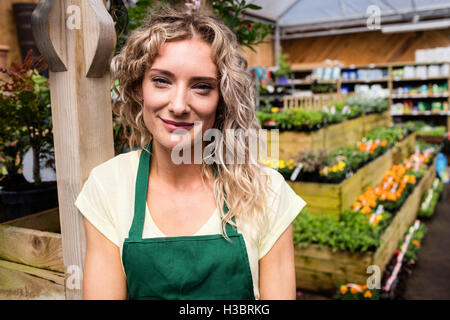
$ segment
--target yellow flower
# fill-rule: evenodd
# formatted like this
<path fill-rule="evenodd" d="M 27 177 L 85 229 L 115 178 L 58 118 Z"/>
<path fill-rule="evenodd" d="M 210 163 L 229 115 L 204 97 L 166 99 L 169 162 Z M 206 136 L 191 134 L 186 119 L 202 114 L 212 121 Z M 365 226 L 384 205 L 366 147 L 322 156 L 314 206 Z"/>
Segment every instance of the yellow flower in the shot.
<path fill-rule="evenodd" d="M 279 110 L 279 108 L 277 107 L 272 107 L 271 110 L 272 113 L 277 113 Z"/>
<path fill-rule="evenodd" d="M 342 161 L 341 160 L 338 164 L 339 171 L 343 171 L 344 167 L 345 169 L 346 163 Z"/>
<path fill-rule="evenodd" d="M 342 295 L 345 295 L 346 294 L 348 290 L 347 286 L 343 285 L 340 286 L 340 291 Z"/>
<path fill-rule="evenodd" d="M 383 217 L 381 214 L 376 217 L 377 221 L 381 221 L 383 218 Z"/>
<path fill-rule="evenodd" d="M 280 160 L 279 163 L 279 167 L 280 169 L 284 169 L 286 166 L 285 161 L 284 160 Z"/>

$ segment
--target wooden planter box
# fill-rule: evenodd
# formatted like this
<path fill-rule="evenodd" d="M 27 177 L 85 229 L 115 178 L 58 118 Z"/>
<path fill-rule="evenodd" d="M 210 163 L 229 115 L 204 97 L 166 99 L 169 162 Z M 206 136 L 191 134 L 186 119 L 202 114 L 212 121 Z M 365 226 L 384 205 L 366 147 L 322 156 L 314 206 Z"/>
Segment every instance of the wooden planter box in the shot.
<path fill-rule="evenodd" d="M 296 193 L 302 197 L 307 203 L 306 207 L 310 213 L 317 214 L 332 214 L 339 215 L 345 210 L 352 207 L 351 206 L 364 191 L 369 186 L 375 186 L 381 182 L 386 172 L 391 168 L 392 164 L 397 164 L 401 162 L 414 151 L 415 137 L 413 133 L 384 154 L 360 169 L 352 176 L 338 184 L 319 183 L 309 182 L 294 182 L 288 181 L 288 183 Z"/>
<path fill-rule="evenodd" d="M 313 214 L 334 214 L 339 216 L 342 212 L 350 207 L 356 201 L 358 196 L 363 193 L 366 187 L 376 185 L 381 182 L 386 171 L 390 169 L 392 165 L 392 148 L 384 154 L 360 169 L 352 176 L 338 184 L 319 183 L 309 182 L 296 182 L 288 181 L 288 183 L 296 193 L 302 197 L 307 203 L 306 207 L 309 212 Z"/>
<path fill-rule="evenodd" d="M 386 112 L 367 115 L 366 115 L 362 117 L 363 121 L 363 135 L 364 135 L 373 130 L 379 127 L 387 127 L 391 124 L 392 120 L 392 118 L 388 109 Z"/>
<path fill-rule="evenodd" d="M 0 224 L 0 300 L 7 299 L 65 299 L 64 280 L 65 282 L 64 268 L 58 209 L 56 208 Z"/>
<path fill-rule="evenodd" d="M 402 163 L 404 159 L 405 159 L 415 151 L 416 139 L 416 133 L 412 133 L 402 141 L 396 145 L 392 148 L 393 163 L 398 164 Z"/>
<path fill-rule="evenodd" d="M 381 244 L 375 252 L 367 252 L 363 253 L 359 252 L 353 253 L 340 251 L 334 252 L 328 247 L 320 247 L 317 245 L 311 245 L 305 248 L 295 246 L 295 253 L 296 283 L 298 288 L 308 290 L 335 293 L 336 285 L 350 283 L 366 284 L 367 279 L 372 274 L 367 274 L 367 267 L 371 265 L 378 265 L 382 274 L 408 228 L 412 224 L 416 218 L 422 197 L 427 190 L 431 187 L 435 174 L 435 162 L 429 169 L 401 208 L 397 213 L 391 223 L 381 236 Z"/>
<path fill-rule="evenodd" d="M 337 124 L 334 124 L 312 132 L 300 132 L 288 131 L 280 132 L 278 141 L 279 147 L 279 158 L 282 159 L 296 158 L 302 150 L 319 149 L 328 149 L 332 150 L 347 145 L 354 144 L 360 140 L 370 131 L 378 127 L 385 127 L 389 126 L 391 122 L 391 117 L 388 111 L 384 112 L 385 113 L 368 115 L 364 116 Z M 268 155 L 270 155 L 270 145 L 273 140 L 268 134 Z"/>

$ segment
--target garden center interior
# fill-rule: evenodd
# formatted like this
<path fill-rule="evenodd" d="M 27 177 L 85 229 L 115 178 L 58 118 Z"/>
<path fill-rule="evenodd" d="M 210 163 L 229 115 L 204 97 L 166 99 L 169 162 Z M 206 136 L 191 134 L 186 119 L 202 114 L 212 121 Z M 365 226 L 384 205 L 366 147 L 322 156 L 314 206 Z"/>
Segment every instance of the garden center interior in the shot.
<path fill-rule="evenodd" d="M 446 0 L 259 0 L 235 1 L 201 0 L 199 10 L 211 11 L 227 22 L 236 34 L 248 62 L 248 71 L 254 80 L 256 115 L 262 129 L 278 130 L 278 135 L 269 135 L 268 149 L 272 143 L 278 145 L 278 157 L 268 156 L 261 161 L 280 172 L 291 187 L 308 204 L 293 222 L 297 300 L 387 300 L 450 299 L 450 185 L 450 108 L 450 2 Z M 32 124 L 36 134 L 15 131 L 5 111 L 9 106 L 3 91 L 21 89 L 20 85 L 5 87 L 8 75 L 0 72 L 0 217 L 0 276 L 10 281 L 0 281 L 0 299 L 71 299 L 65 280 L 67 263 L 62 255 L 68 245 L 63 233 L 73 236 L 67 220 L 60 219 L 61 188 L 57 188 L 50 105 L 49 70 L 43 69 L 33 75 L 33 85 L 48 102 L 45 107 L 33 112 L 32 120 L 22 119 L 16 127 Z M 31 27 L 31 16 L 39 1 L 0 0 L 0 68 L 12 68 L 15 63 L 27 69 L 27 58 L 38 58 L 39 52 Z M 115 22 L 116 54 L 129 33 L 141 23 L 143 12 L 156 1 L 140 0 L 109 1 L 103 1 Z M 112 100 L 114 155 L 129 151 L 116 117 L 116 107 Z M 4 186 L 13 177 L 29 187 L 15 190 Z M 46 186 L 46 193 L 32 194 L 31 186 L 38 181 Z M 41 160 L 36 153 L 34 146 L 41 148 Z M 33 170 L 33 164 L 40 164 L 41 170 Z M 232 13 L 240 19 L 228 19 Z"/>

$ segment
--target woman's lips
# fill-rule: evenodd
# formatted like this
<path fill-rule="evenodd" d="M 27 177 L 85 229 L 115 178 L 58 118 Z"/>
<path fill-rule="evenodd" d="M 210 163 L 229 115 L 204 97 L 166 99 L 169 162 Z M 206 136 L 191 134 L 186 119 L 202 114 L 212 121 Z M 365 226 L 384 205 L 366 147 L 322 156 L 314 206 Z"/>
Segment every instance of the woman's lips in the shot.
<path fill-rule="evenodd" d="M 181 129 L 190 130 L 194 125 L 194 123 L 184 122 L 179 122 L 168 120 L 161 118 L 160 118 L 162 121 L 164 125 L 168 130 L 173 131 L 177 129 Z"/>

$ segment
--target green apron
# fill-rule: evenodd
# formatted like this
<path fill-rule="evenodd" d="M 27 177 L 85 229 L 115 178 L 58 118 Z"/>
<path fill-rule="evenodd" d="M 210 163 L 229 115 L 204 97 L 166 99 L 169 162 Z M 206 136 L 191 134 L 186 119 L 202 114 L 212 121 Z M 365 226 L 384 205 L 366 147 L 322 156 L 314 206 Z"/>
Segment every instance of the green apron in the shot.
<path fill-rule="evenodd" d="M 150 154 L 143 150 L 140 157 L 136 183 L 134 218 L 128 236 L 123 245 L 122 260 L 127 280 L 128 294 L 129 299 L 202 299 L 206 300 L 215 299 L 243 299 L 254 300 L 253 282 L 246 249 L 243 237 L 231 224 L 226 224 L 226 232 L 230 240 L 226 240 L 221 234 L 196 236 L 161 237 L 157 238 L 142 238 L 146 207 L 147 191 L 150 163 Z M 146 148 L 151 151 L 151 141 Z M 213 166 L 214 177 L 217 171 Z M 224 205 L 225 213 L 229 209 Z"/>

